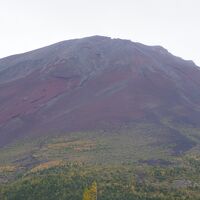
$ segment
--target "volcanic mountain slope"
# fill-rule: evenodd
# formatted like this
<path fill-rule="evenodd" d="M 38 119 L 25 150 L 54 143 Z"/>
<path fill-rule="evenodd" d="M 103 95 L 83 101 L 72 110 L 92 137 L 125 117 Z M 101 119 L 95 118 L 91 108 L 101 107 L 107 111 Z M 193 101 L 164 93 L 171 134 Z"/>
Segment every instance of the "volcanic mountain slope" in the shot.
<path fill-rule="evenodd" d="M 64 41 L 53 45 L 29 52 L 4 58 L 0 60 L 0 145 L 4 146 L 19 138 L 27 136 L 35 136 L 43 134 L 64 133 L 73 131 L 94 130 L 113 130 L 119 127 L 134 125 L 134 123 L 153 123 L 159 126 L 167 125 L 168 121 L 190 127 L 190 126 L 197 127 L 200 123 L 200 69 L 191 61 L 186 61 L 171 54 L 165 49 L 159 46 L 147 46 L 139 43 L 135 43 L 128 40 L 114 39 L 108 37 L 96 36 L 86 38 Z M 186 149 L 191 147 L 194 144 L 180 132 L 168 126 L 169 137 L 176 141 L 177 147 L 181 142 L 189 144 Z"/>

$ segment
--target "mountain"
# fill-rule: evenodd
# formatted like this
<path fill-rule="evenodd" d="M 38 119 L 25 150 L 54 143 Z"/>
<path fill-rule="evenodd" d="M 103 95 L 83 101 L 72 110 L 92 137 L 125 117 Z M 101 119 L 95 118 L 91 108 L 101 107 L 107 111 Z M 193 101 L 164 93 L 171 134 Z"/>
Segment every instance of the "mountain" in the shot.
<path fill-rule="evenodd" d="M 195 144 L 187 138 L 183 134 L 169 126 L 168 122 L 181 125 L 199 127 L 200 117 L 200 68 L 191 61 L 184 60 L 171 54 L 165 48 L 158 46 L 148 46 L 127 40 L 115 39 L 99 36 L 95 36 L 85 38 L 65 41 L 33 51 L 0 59 L 0 145 L 4 146 L 11 143 L 17 139 L 32 136 L 37 136 L 81 131 L 104 130 L 117 130 L 121 127 L 133 126 L 138 123 L 152 123 L 157 126 L 165 126 L 168 130 L 168 134 L 163 136 L 183 147 L 183 151 L 191 148 Z"/>
<path fill-rule="evenodd" d="M 148 46 L 130 41 L 99 36 L 85 38 L 65 41 L 29 52 L 0 59 L 0 200 L 43 199 L 76 200 L 89 198 L 91 191 L 95 191 L 94 199 L 103 200 L 142 200 L 170 200 L 174 199 L 185 200 L 199 200 L 200 190 L 200 68 L 191 61 L 187 61 L 173 55 L 161 46 Z"/>

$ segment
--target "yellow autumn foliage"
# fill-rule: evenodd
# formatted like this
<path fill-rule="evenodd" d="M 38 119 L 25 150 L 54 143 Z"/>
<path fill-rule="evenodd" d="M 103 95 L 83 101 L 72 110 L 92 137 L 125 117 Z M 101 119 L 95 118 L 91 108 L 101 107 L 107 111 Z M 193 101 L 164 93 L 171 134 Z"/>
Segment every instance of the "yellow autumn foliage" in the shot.
<path fill-rule="evenodd" d="M 55 160 L 51 161 L 40 164 L 32 169 L 31 170 L 30 172 L 33 173 L 43 170 L 48 169 L 53 167 L 62 166 L 63 164 L 63 162 L 59 160 Z"/>
<path fill-rule="evenodd" d="M 18 168 L 16 166 L 6 165 L 2 166 L 0 166 L 0 173 L 9 172 L 13 172 Z"/>
<path fill-rule="evenodd" d="M 77 152 L 84 151 L 88 151 L 95 148 L 96 144 L 89 140 L 84 140 L 86 141 L 70 141 L 62 142 L 51 144 L 50 144 L 46 147 L 49 149 L 55 149 L 57 150 L 65 148 L 69 148 L 75 151 L 79 151 Z"/>
<path fill-rule="evenodd" d="M 83 200 L 97 200 L 97 183 L 95 182 L 93 182 L 91 186 L 88 188 L 86 188 L 83 194 Z"/>

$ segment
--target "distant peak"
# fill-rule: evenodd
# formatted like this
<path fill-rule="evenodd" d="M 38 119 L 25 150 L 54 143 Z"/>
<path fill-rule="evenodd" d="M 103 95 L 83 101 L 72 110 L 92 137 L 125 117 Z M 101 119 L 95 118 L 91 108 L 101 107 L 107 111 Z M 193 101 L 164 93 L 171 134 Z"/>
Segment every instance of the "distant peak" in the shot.
<path fill-rule="evenodd" d="M 107 36 L 93 35 L 95 36 L 91 36 L 83 38 L 82 39 L 86 40 L 99 41 L 100 40 L 111 39 L 111 38 Z"/>
<path fill-rule="evenodd" d="M 150 47 L 153 48 L 151 49 L 162 54 L 169 54 L 168 50 L 161 46 L 157 45 L 155 46 Z"/>
<path fill-rule="evenodd" d="M 98 39 L 111 39 L 111 37 L 98 35 L 94 35 L 92 36 L 87 37 L 85 38 Z"/>

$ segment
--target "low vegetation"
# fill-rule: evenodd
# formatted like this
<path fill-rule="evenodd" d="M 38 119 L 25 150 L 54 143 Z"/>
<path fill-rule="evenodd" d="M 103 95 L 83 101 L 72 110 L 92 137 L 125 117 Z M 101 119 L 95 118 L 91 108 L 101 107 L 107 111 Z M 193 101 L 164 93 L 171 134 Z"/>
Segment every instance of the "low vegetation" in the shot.
<path fill-rule="evenodd" d="M 73 133 L 65 135 L 57 135 L 56 137 L 30 138 L 19 141 L 0 150 L 0 199 L 3 200 L 75 200 L 167 200 L 200 200 L 200 163 L 199 144 L 198 137 L 191 137 L 200 133 L 199 129 L 191 129 L 177 126 L 170 128 L 183 129 L 182 133 L 196 142 L 195 146 L 184 153 L 174 154 L 173 150 L 175 144 L 162 143 L 161 137 L 154 137 L 162 133 L 162 139 L 166 139 L 167 131 L 164 127 L 155 127 L 151 124 L 139 124 L 133 129 L 127 128 L 120 131 L 116 130 L 108 133 L 104 131 L 96 132 Z"/>
<path fill-rule="evenodd" d="M 181 166 L 159 167 L 161 166 L 150 166 L 145 164 L 137 165 L 128 164 L 116 165 L 92 165 L 72 163 L 60 163 L 59 166 L 56 160 L 56 166 L 51 165 L 47 168 L 47 163 L 44 168 L 39 165 L 36 170 L 32 170 L 17 177 L 10 183 L 2 184 L 0 191 L 0 200 L 23 200 L 21 199 L 33 200 L 37 199 L 44 200 L 53 200 L 57 199 L 62 200 L 70 199 L 91 200 L 98 198 L 98 200 L 140 200 L 170 200 L 174 199 L 181 200 L 199 200 L 200 194 L 200 160 L 189 158 L 184 160 Z"/>

